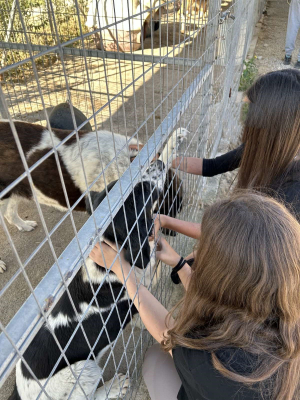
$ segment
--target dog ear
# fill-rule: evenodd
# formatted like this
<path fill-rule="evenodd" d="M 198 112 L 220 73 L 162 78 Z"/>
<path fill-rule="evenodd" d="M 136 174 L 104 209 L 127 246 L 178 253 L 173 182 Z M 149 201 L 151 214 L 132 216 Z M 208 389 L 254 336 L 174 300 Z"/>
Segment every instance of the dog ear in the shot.
<path fill-rule="evenodd" d="M 151 211 L 153 199 L 149 198 L 152 188 L 151 183 L 147 181 L 142 183 L 140 182 L 136 185 L 133 191 L 125 202 L 125 212 L 129 231 L 134 226 L 130 234 L 126 244 L 125 259 L 132 265 L 134 265 L 139 268 L 145 268 L 150 261 L 150 248 L 148 238 L 150 234 L 147 230 L 152 226 L 152 215 Z M 155 190 L 151 197 L 156 195 Z M 137 222 L 136 221 L 138 215 L 140 215 Z M 119 223 L 121 220 L 121 215 L 118 221 Z M 125 226 L 125 219 L 124 224 Z"/>
<path fill-rule="evenodd" d="M 85 200 L 86 210 L 89 215 L 93 214 L 92 213 L 92 208 L 93 208 L 94 211 L 97 207 L 105 197 L 106 195 L 106 191 L 104 190 L 101 192 L 97 192 L 91 191 L 90 194 L 91 199 L 92 207 L 91 207 L 90 201 L 87 195 L 85 198 Z"/>
<path fill-rule="evenodd" d="M 97 192 L 93 191 L 90 192 L 92 207 L 93 205 L 93 209 L 95 212 L 96 209 L 106 196 L 107 193 L 105 189 L 101 192 Z M 85 199 L 86 210 L 89 215 L 93 214 L 92 213 L 92 211 L 90 203 L 88 196 L 86 196 Z M 107 187 L 107 191 L 109 192 L 110 191 L 117 181 L 113 181 L 115 182 L 111 182 Z"/>
<path fill-rule="evenodd" d="M 166 204 L 163 207 L 164 212 L 171 216 L 171 217 L 175 218 L 178 212 L 180 212 L 182 208 L 183 192 L 183 186 L 182 181 L 173 171 L 169 170 L 169 171 L 166 188 L 168 188 L 168 192 L 166 197 L 165 200 Z"/>
<path fill-rule="evenodd" d="M 140 228 L 135 227 L 130 235 L 130 245 L 129 242 L 125 252 L 125 258 L 130 264 L 142 269 L 146 267 L 150 261 L 150 247 L 148 239 L 149 235 L 146 228 L 145 218 L 140 218 L 138 222 L 138 227 Z M 147 223 L 148 228 L 151 226 L 152 220 Z"/>
<path fill-rule="evenodd" d="M 167 176 L 164 188 L 164 193 L 160 197 L 155 210 L 157 213 L 159 209 L 161 214 L 169 215 L 174 218 L 176 217 L 177 213 L 181 211 L 182 207 L 183 192 L 182 185 L 182 180 L 171 170 L 169 170 Z M 176 232 L 163 228 L 162 231 L 165 235 L 176 236 Z"/>
<path fill-rule="evenodd" d="M 49 117 L 49 121 L 51 128 L 61 129 L 66 130 L 74 130 L 75 128 L 73 122 L 70 104 L 66 102 L 67 103 L 61 103 L 54 107 L 54 109 L 50 112 Z M 73 110 L 76 122 L 77 127 L 87 120 L 87 117 L 78 109 L 73 105 Z M 93 130 L 91 124 L 88 121 L 81 130 L 92 132 Z"/>

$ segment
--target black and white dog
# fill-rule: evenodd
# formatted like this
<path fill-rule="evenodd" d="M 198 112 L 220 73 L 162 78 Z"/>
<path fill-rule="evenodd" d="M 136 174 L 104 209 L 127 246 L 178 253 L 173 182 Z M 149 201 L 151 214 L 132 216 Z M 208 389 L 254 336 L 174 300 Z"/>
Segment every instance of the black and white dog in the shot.
<path fill-rule="evenodd" d="M 40 399 L 61 399 L 65 398 L 84 399 L 86 395 L 95 399 L 115 398 L 118 394 L 126 392 L 129 382 L 124 376 L 119 375 L 112 384 L 108 381 L 106 388 L 111 388 L 107 395 L 105 387 L 97 388 L 102 372 L 98 362 L 137 311 L 127 298 L 125 290 L 113 273 L 106 274 L 106 270 L 88 258 L 70 285 L 68 293 L 64 294 L 24 354 L 24 361 L 18 361 L 16 369 L 16 387 L 10 399 L 35 399 L 41 394 Z M 154 243 L 148 240 L 152 227 L 152 212 L 157 206 L 158 200 L 166 184 L 167 169 L 161 160 L 167 158 L 186 136 L 186 131 L 182 131 L 173 133 L 159 159 L 151 164 L 141 183 L 137 184 L 132 193 L 114 218 L 114 226 L 109 226 L 104 235 L 104 239 L 115 241 L 114 231 L 120 245 L 124 244 L 126 259 L 136 267 L 135 272 L 141 271 L 140 277 L 146 281 L 152 266 L 155 262 L 153 251 Z M 101 168 L 97 147 L 99 140 L 106 151 L 106 181 L 111 181 L 107 189 L 111 189 L 115 183 L 115 178 L 129 166 L 130 160 L 137 150 L 127 150 L 125 137 L 107 132 L 98 132 L 98 139 L 95 132 L 79 132 L 79 138 L 83 162 L 87 172 L 88 183 L 94 181 Z M 56 186 L 60 184 L 55 159 L 52 155 L 44 167 L 32 175 L 35 189 L 39 202 L 57 207 L 65 210 L 66 203 Z M 65 143 L 58 148 L 58 155 L 66 186 L 70 203 L 73 204 L 79 197 L 82 180 L 78 146 L 75 140 L 70 139 L 71 143 Z M 48 130 L 37 125 L 16 122 L 16 127 L 28 164 L 31 165 L 52 148 L 52 139 Z M 6 122 L 0 122 L 0 131 L 5 132 L 0 138 L 3 168 L 0 173 L 0 185 L 4 188 L 15 179 L 22 169 L 21 160 L 9 136 L 10 128 Z M 21 220 L 17 212 L 18 201 L 23 198 L 30 199 L 32 195 L 26 179 L 15 187 L 2 205 L 7 220 L 17 225 L 19 229 L 29 230 L 34 228 L 35 223 Z M 92 208 L 96 208 L 107 194 L 105 190 L 100 191 L 101 183 L 93 187 L 95 191 L 91 192 Z M 55 144 L 67 137 L 69 132 L 53 129 Z M 117 142 L 119 151 L 117 171 L 109 163 L 115 154 L 113 144 Z M 91 211 L 89 201 L 78 203 L 76 208 Z M 64 358 L 59 358 L 68 342 Z M 81 319 L 83 328 L 76 329 Z M 127 238 L 126 224 L 131 233 Z M 142 269 L 146 267 L 147 272 L 144 276 Z M 40 389 L 46 384 L 44 394 Z M 44 179 L 47 174 L 48 180 Z"/>
<path fill-rule="evenodd" d="M 65 292 L 32 342 L 24 353 L 24 361 L 18 361 L 16 369 L 16 386 L 9 400 L 35 400 L 39 395 L 43 386 L 45 391 L 39 398 L 43 400 L 49 398 L 56 400 L 66 399 L 79 400 L 86 398 L 100 400 L 114 398 L 121 394 L 125 394 L 130 381 L 122 374 L 116 376 L 114 382 L 108 381 L 105 386 L 97 388 L 103 372 L 98 364 L 105 352 L 111 348 L 119 333 L 130 321 L 133 315 L 137 313 L 135 306 L 129 301 L 124 287 L 113 272 L 106 273 L 105 269 L 88 258 L 69 286 L 69 294 Z M 152 251 L 155 242 L 149 242 L 148 238 L 153 227 L 153 210 L 163 187 L 167 172 L 162 160 L 155 160 L 143 176 L 143 181 L 138 183 L 114 218 L 112 223 L 104 233 L 103 238 L 115 242 L 115 234 L 119 244 L 124 246 L 126 260 L 139 269 L 146 268 L 156 259 Z M 91 192 L 92 205 L 95 210 L 107 194 L 105 190 L 101 193 Z M 69 343 L 64 357 L 60 359 L 61 351 Z M 82 324 L 70 342 L 80 319 Z M 90 201 L 86 199 L 87 211 L 91 213 Z M 25 364 L 29 366 L 39 383 L 33 377 Z M 109 191 L 116 182 L 112 182 L 108 187 Z M 131 234 L 127 236 L 126 224 Z M 51 378 L 46 382 L 52 372 Z"/>
<path fill-rule="evenodd" d="M 31 171 L 31 176 L 35 194 L 39 203 L 54 207 L 63 211 L 67 210 L 68 202 L 71 207 L 76 203 L 75 210 L 85 211 L 85 198 L 78 202 L 79 198 L 86 189 L 86 185 L 90 185 L 95 182 L 90 190 L 97 192 L 104 190 L 105 185 L 118 179 L 129 166 L 131 161 L 136 155 L 141 145 L 135 138 L 131 138 L 129 146 L 125 136 L 106 131 L 89 132 L 85 131 L 78 131 L 78 141 L 74 135 L 68 138 L 72 130 L 68 131 L 59 129 L 52 129 L 52 133 L 47 129 L 40 125 L 16 121 L 15 126 L 28 166 L 32 166 L 56 147 L 58 162 L 60 166 L 60 173 L 57 164 L 55 154 L 52 154 Z M 24 168 L 9 122 L 0 120 L 0 192 L 6 188 L 21 176 L 24 172 Z M 35 221 L 22 220 L 18 214 L 18 204 L 23 199 L 30 200 L 34 197 L 28 180 L 26 177 L 0 200 L 0 207 L 2 214 L 10 224 L 14 225 L 21 231 L 31 231 L 38 225 Z M 161 159 L 165 161 L 173 153 L 174 149 L 186 136 L 186 130 L 181 128 L 173 133 L 162 153 Z M 4 272 L 6 268 L 5 263 L 0 260 L 0 272 Z M 66 192 L 66 196 L 63 189 L 60 174 L 62 175 Z M 182 203 L 180 199 L 176 204 Z M 180 190 L 175 192 L 181 194 Z"/>

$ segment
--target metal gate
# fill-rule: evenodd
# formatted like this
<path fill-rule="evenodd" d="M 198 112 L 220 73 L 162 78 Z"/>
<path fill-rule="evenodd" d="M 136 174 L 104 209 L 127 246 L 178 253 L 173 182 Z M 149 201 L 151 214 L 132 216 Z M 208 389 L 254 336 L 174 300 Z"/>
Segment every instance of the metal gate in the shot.
<path fill-rule="evenodd" d="M 0 269 L 7 269 L 0 277 L 0 350 L 0 398 L 7 399 L 15 380 L 14 371 L 16 364 L 45 323 L 62 353 L 55 366 L 63 359 L 75 384 L 64 398 L 75 398 L 75 388 L 80 387 L 82 398 L 94 399 L 97 386 L 112 378 L 105 388 L 107 398 L 111 398 L 113 387 L 117 398 L 138 399 L 143 356 L 151 340 L 137 317 L 124 329 L 120 329 L 101 361 L 102 372 L 97 378 L 93 392 L 87 394 L 81 380 L 88 363 L 84 363 L 79 374 L 74 370 L 66 355 L 72 339 L 80 331 L 85 335 L 83 323 L 93 309 L 96 297 L 109 274 L 108 265 L 104 279 L 95 292 L 90 281 L 93 296 L 83 312 L 77 315 L 77 325 L 69 341 L 63 349 L 50 325 L 51 313 L 65 292 L 71 300 L 70 285 L 80 269 L 87 270 L 87 257 L 94 244 L 100 239 L 120 210 L 125 209 L 125 202 L 155 157 L 175 136 L 171 133 L 184 128 L 189 132 L 179 147 L 169 147 L 163 160 L 168 167 L 173 156 L 213 157 L 217 153 L 221 137 L 228 142 L 241 130 L 239 82 L 255 25 L 263 12 L 265 0 L 169 0 L 105 0 L 0 0 L 0 114 L 3 120 L 8 120 L 14 142 L 20 154 L 19 164 L 23 172 L 11 183 L 3 188 L 0 175 L 0 218 L 3 227 L 0 232 Z M 49 128 L 50 148 L 32 163 L 28 163 L 30 151 L 22 146 L 14 121 L 18 120 L 50 127 L 52 109 L 62 103 L 69 109 L 70 131 L 59 141 Z M 167 185 L 172 199 L 167 209 L 157 211 L 175 214 L 174 209 L 178 209 L 177 218 L 196 221 L 208 180 L 176 171 Z M 31 232 L 18 232 L 5 218 L 8 197 L 23 180 L 27 180 L 32 200 L 19 209 L 27 227 L 28 219 L 37 218 L 38 226 Z M 163 304 L 168 306 L 173 289 L 167 266 L 154 266 L 142 270 L 144 275 L 148 274 L 148 287 Z M 72 142 L 77 149 L 74 163 L 82 175 L 80 193 L 76 201 L 70 202 L 61 151 Z M 45 162 L 52 157 L 55 163 L 60 182 L 59 191 L 66 204 L 65 210 L 57 210 L 57 200 L 47 192 L 51 185 L 51 171 L 44 173 L 44 182 L 49 183 L 44 194 L 37 190 L 35 171 L 41 171 Z M 79 131 L 95 131 L 99 169 L 91 182 L 86 168 L 88 156 L 81 144 Z M 100 185 L 105 192 L 105 198 L 91 216 L 75 210 L 86 197 L 91 202 L 91 191 Z M 124 167 L 119 160 L 136 140 L 144 145 L 133 160 Z M 55 367 L 47 379 L 39 380 L 24 361 L 41 391 L 36 398 L 51 398 L 46 388 L 55 373 Z M 183 236 L 166 236 L 171 244 L 183 253 L 194 243 Z M 104 321 L 103 310 L 97 309 L 103 325 L 97 340 L 105 332 L 120 299 L 116 296 Z M 103 130 L 110 132 L 113 153 L 112 159 L 104 161 L 107 150 L 100 137 Z M 109 192 L 110 168 L 114 168 L 118 181 Z M 118 377 L 119 371 L 130 378 L 130 386 L 124 390 L 123 383 Z M 89 345 L 88 360 L 97 360 L 93 345 Z M 122 148 L 115 133 L 123 135 L 126 139 Z M 140 213 L 135 210 L 137 220 L 145 210 L 147 199 Z M 126 223 L 124 227 L 129 242 L 131 232 Z M 86 116 L 78 122 L 76 109 Z"/>

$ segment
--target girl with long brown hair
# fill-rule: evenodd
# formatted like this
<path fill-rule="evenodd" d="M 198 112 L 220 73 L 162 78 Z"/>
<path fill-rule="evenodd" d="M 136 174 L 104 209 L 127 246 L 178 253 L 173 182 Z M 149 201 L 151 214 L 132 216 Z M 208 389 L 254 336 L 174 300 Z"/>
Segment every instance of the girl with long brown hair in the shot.
<path fill-rule="evenodd" d="M 214 159 L 205 159 L 188 157 L 184 158 L 179 157 L 173 161 L 173 167 L 194 174 L 209 177 L 239 168 L 236 187 L 238 189 L 244 188 L 257 190 L 266 193 L 284 203 L 300 222 L 300 162 L 298 158 L 300 147 L 300 71 L 293 69 L 286 69 L 279 71 L 274 71 L 260 77 L 249 89 L 246 94 L 249 104 L 249 108 L 242 135 L 242 145 L 236 149 Z M 200 234 L 199 224 L 194 224 L 177 220 L 168 216 L 160 215 L 160 226 L 197 238 Z"/>
<path fill-rule="evenodd" d="M 143 367 L 143 374 L 152 400 L 252 400 L 256 399 L 281 400 L 299 400 L 300 361 L 300 225 L 284 206 L 269 197 L 246 192 L 237 192 L 230 198 L 216 203 L 205 211 L 202 222 L 202 232 L 192 269 L 162 238 L 157 253 L 158 258 L 170 265 L 181 280 L 186 290 L 182 302 L 170 314 L 143 285 L 138 286 L 130 265 L 126 262 L 122 252 L 119 258 L 113 244 L 102 246 L 103 254 L 97 245 L 89 256 L 97 263 L 111 268 L 126 286 L 129 295 L 133 300 L 148 331 L 160 343 L 165 352 L 157 345 L 148 350 Z"/>

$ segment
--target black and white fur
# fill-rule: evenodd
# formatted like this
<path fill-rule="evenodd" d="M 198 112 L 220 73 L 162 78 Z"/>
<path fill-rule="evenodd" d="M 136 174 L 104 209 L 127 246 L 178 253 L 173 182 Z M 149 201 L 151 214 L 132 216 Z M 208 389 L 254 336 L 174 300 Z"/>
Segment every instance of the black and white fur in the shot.
<path fill-rule="evenodd" d="M 80 327 L 66 351 L 66 356 L 76 377 L 81 374 L 80 381 L 82 390 L 78 384 L 69 398 L 76 379 L 67 364 L 65 358 L 61 360 L 45 388 L 48 396 L 54 400 L 70 399 L 74 400 L 85 399 L 82 389 L 89 398 L 100 400 L 115 398 L 120 393 L 125 394 L 130 381 L 121 373 L 116 377 L 108 394 L 105 392 L 110 388 L 111 381 L 106 383 L 106 387 L 96 388 L 102 373 L 98 364 L 101 358 L 109 349 L 116 339 L 120 330 L 125 328 L 137 311 L 135 307 L 128 299 L 125 289 L 114 273 L 110 272 L 107 277 L 106 270 L 88 258 L 69 286 L 69 292 L 76 310 L 72 306 L 69 296 L 65 293 L 54 308 L 47 320 L 25 352 L 24 358 L 43 387 L 55 365 L 61 353 L 53 337 L 53 331 L 62 349 L 66 346 L 80 319 L 84 316 L 82 326 L 91 346 L 95 345 L 94 356 L 87 361 L 90 353 L 90 349 Z M 166 170 L 162 161 L 158 160 L 153 162 L 143 176 L 143 182 L 138 183 L 114 218 L 113 223 L 108 227 L 103 236 L 103 240 L 115 241 L 115 231 L 117 241 L 120 245 L 124 244 L 126 259 L 140 269 L 148 267 L 155 258 L 148 240 L 153 226 L 153 211 L 159 195 L 162 190 L 166 176 Z M 40 387 L 22 361 L 18 361 L 16 369 L 16 386 L 10 400 L 35 400 L 41 391 Z M 107 194 L 105 190 L 101 193 L 91 192 L 92 206 L 95 210 Z M 125 218 L 129 230 L 133 229 L 128 239 L 125 225 Z M 103 321 L 106 321 L 106 330 L 97 338 L 103 326 Z M 91 213 L 90 201 L 86 199 L 87 211 Z M 112 182 L 107 189 L 110 190 L 116 182 Z M 48 397 L 43 393 L 40 398 L 44 400 Z M 97 294 L 93 301 L 93 291 Z M 107 318 L 112 309 L 112 315 Z"/>
<path fill-rule="evenodd" d="M 67 193 L 69 203 L 71 207 L 86 189 L 86 182 L 89 186 L 100 175 L 91 190 L 101 192 L 105 187 L 104 178 L 107 184 L 118 179 L 130 165 L 130 160 L 138 154 L 136 148 L 127 145 L 125 136 L 107 131 L 88 132 L 82 131 L 78 132 L 79 140 L 79 146 L 74 135 L 63 144 L 59 144 L 73 131 L 52 129 L 52 133 L 44 127 L 39 125 L 17 121 L 14 123 L 29 167 L 33 165 L 50 151 L 53 147 L 57 145 L 57 154 Z M 54 207 L 62 211 L 67 210 L 67 204 L 56 162 L 55 155 L 52 154 L 31 172 L 35 194 L 39 203 Z M 24 173 L 24 168 L 8 121 L 0 121 L 0 192 L 13 182 Z M 22 220 L 18 214 L 18 203 L 24 199 L 31 200 L 33 196 L 27 177 L 25 178 L 0 200 L 0 210 L 8 222 L 16 227 L 21 231 L 31 231 L 38 225 L 35 221 Z M 165 160 L 186 136 L 186 129 L 178 129 L 172 135 L 163 151 L 161 159 Z M 85 211 L 85 202 L 84 199 L 76 205 L 75 210 Z M 0 272 L 4 272 L 6 268 L 5 263 L 0 260 Z M 130 145 L 140 145 L 135 138 L 131 138 Z M 99 157 L 99 147 L 102 150 Z M 105 172 L 101 174 L 104 168 Z"/>

